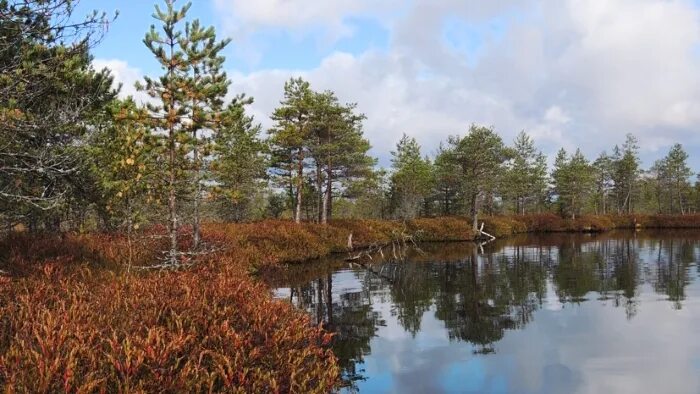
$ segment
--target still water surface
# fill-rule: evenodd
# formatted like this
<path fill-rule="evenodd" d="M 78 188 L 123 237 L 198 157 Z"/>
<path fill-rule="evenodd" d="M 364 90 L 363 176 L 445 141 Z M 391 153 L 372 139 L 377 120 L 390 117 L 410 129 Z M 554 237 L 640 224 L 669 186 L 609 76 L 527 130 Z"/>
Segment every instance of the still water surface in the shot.
<path fill-rule="evenodd" d="M 346 262 L 341 256 L 300 266 L 269 278 L 278 296 L 309 312 L 318 321 L 337 334 L 334 345 L 346 383 L 345 392 L 437 393 L 441 392 L 512 393 L 700 393 L 700 232 L 616 232 L 599 235 L 546 235 L 518 237 L 491 243 L 481 249 L 469 243 L 434 244 L 422 245 L 420 251 L 411 251 L 403 262 L 377 259 L 363 266 Z"/>

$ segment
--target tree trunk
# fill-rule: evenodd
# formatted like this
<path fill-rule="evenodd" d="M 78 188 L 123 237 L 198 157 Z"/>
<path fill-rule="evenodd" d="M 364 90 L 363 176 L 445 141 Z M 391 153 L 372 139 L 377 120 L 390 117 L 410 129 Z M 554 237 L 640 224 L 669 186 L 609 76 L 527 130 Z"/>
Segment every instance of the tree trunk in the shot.
<path fill-rule="evenodd" d="M 317 219 L 319 223 L 326 223 L 325 214 L 325 209 L 326 203 L 324 199 L 325 198 L 323 190 L 322 169 L 319 162 L 316 169 L 316 175 L 317 207 Z"/>
<path fill-rule="evenodd" d="M 171 125 L 169 132 L 169 186 L 169 193 L 168 202 L 169 218 L 170 254 L 169 259 L 171 264 L 177 264 L 177 246 L 178 241 L 177 234 L 177 228 L 176 193 L 175 187 L 176 181 L 175 158 L 175 148 L 174 127 Z"/>
<path fill-rule="evenodd" d="M 195 250 L 199 247 L 200 241 L 200 210 L 201 188 L 200 172 L 199 153 L 196 129 L 193 133 L 194 142 L 193 153 L 193 160 L 195 167 L 195 193 L 193 205 L 193 246 Z"/>
<path fill-rule="evenodd" d="M 298 161 L 297 176 L 296 204 L 295 215 L 295 223 L 301 223 L 302 205 L 303 181 L 303 162 L 304 158 L 300 151 L 300 157 Z"/>
<path fill-rule="evenodd" d="M 477 205 L 478 193 L 473 193 L 471 199 L 471 207 L 470 209 L 472 221 L 472 227 L 475 232 L 475 234 L 478 230 L 478 209 Z"/>
<path fill-rule="evenodd" d="M 448 188 L 445 188 L 444 191 L 444 213 L 446 216 L 450 216 L 449 197 L 449 192 Z"/>
<path fill-rule="evenodd" d="M 169 222 L 170 248 L 168 261 L 173 265 L 178 265 L 178 242 L 177 231 L 178 227 L 177 218 L 176 189 L 176 150 L 175 127 L 175 121 L 170 114 L 175 112 L 175 90 L 173 87 L 173 79 L 176 65 L 171 61 L 168 71 L 168 88 L 170 96 L 167 121 L 168 123 L 169 172 L 168 192 L 169 192 L 168 200 Z M 175 41 L 171 39 L 169 43 L 170 49 L 170 58 L 173 58 L 175 50 Z"/>
<path fill-rule="evenodd" d="M 331 212 L 330 211 L 331 207 L 332 185 L 331 171 L 327 171 L 327 176 L 326 187 L 324 193 L 322 212 L 322 219 L 320 223 L 327 224 L 331 216 Z"/>
<path fill-rule="evenodd" d="M 602 194 L 602 211 L 604 215 L 607 214 L 606 199 L 606 194 L 604 191 Z"/>
<path fill-rule="evenodd" d="M 329 150 L 327 153 L 327 164 L 326 173 L 327 177 L 326 182 L 326 188 L 324 197 L 323 202 L 323 210 L 322 223 L 327 224 L 332 215 L 332 196 L 333 174 L 333 165 L 332 156 Z M 332 138 L 330 129 L 328 133 L 327 140 L 328 146 L 330 146 Z"/>

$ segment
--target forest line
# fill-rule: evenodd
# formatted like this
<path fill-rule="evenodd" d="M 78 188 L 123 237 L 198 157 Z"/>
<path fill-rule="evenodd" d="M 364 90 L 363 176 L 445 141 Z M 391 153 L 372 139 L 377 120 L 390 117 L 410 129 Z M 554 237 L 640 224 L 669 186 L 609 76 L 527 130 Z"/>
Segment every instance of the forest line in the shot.
<path fill-rule="evenodd" d="M 170 239 L 169 262 L 178 264 L 178 232 L 191 228 L 194 249 L 199 248 L 201 221 L 252 221 L 269 218 L 326 223 L 333 218 L 411 219 L 418 217 L 469 215 L 476 228 L 479 215 L 518 214 L 553 212 L 572 219 L 583 214 L 683 214 L 696 212 L 700 203 L 700 183 L 690 181 L 695 173 L 687 166 L 688 155 L 679 143 L 649 169 L 641 169 L 638 140 L 630 133 L 622 144 L 590 161 L 580 152 L 559 151 L 551 169 L 531 137 L 524 131 L 509 145 L 494 128 L 472 124 L 464 134 L 451 136 L 431 158 L 412 137 L 404 134 L 392 153 L 391 169 L 379 168 L 363 129 L 364 116 L 354 103 L 343 103 L 334 91 L 317 91 L 302 78 L 292 78 L 284 85 L 284 98 L 271 115 L 274 126 L 265 131 L 246 109 L 254 100 L 241 92 L 232 100 L 223 52 L 231 40 L 218 38 L 214 29 L 188 17 L 189 3 L 180 8 L 169 0 L 153 14 L 158 24 L 148 30 L 142 42 L 163 71 L 158 77 L 145 77 L 136 87 L 151 98 L 145 103 L 119 98 L 109 70 L 94 70 L 90 50 L 99 43 L 108 15 L 95 13 L 77 25 L 52 26 L 61 8 L 17 9 L 3 13 L 2 81 L 0 122 L 4 131 L 0 137 L 0 217 L 6 229 L 24 228 L 33 231 L 121 231 L 134 236 L 147 225 L 167 224 Z"/>

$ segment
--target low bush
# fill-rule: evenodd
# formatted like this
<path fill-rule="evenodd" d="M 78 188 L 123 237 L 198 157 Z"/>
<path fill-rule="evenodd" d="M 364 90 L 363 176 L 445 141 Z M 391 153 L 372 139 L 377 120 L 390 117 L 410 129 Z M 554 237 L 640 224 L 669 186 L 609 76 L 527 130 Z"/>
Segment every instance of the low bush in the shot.
<path fill-rule="evenodd" d="M 330 340 L 330 335 L 311 325 L 308 316 L 284 302 L 273 300 L 266 288 L 247 279 L 234 270 L 219 271 L 203 269 L 143 276 L 122 276 L 86 269 L 65 273 L 59 261 L 44 264 L 43 274 L 20 280 L 3 287 L 0 296 L 3 301 L 0 307 L 0 385 L 17 392 L 324 392 L 333 389 L 338 377 L 334 356 L 326 346 Z"/>
<path fill-rule="evenodd" d="M 486 223 L 483 230 L 497 237 L 529 232 L 534 233 L 557 232 L 600 232 L 615 229 L 658 228 L 700 228 L 700 215 L 611 215 L 583 215 L 575 219 L 565 218 L 549 213 L 517 216 L 504 216 L 484 217 L 482 222 Z"/>
<path fill-rule="evenodd" d="M 134 242 L 130 257 L 127 238 L 121 234 L 57 235 L 11 234 L 0 241 L 0 338 L 0 385 L 16 392 L 329 392 L 338 384 L 339 370 L 329 345 L 332 336 L 312 324 L 308 316 L 285 302 L 273 299 L 268 288 L 249 275 L 250 267 L 296 262 L 346 250 L 348 237 L 352 233 L 355 247 L 390 242 L 398 233 L 416 232 L 431 240 L 470 238 L 465 221 L 457 219 L 423 219 L 408 223 L 385 221 L 335 221 L 328 226 L 272 221 L 249 224 L 208 224 L 202 229 L 206 241 L 218 251 L 201 259 L 194 269 L 179 271 L 126 273 L 122 269 L 131 261 L 136 267 L 155 262 L 167 242 L 162 229 L 154 228 Z M 182 246 L 186 247 L 189 241 L 183 232 Z"/>
<path fill-rule="evenodd" d="M 411 232 L 418 234 L 418 238 L 422 241 L 464 241 L 474 239 L 475 235 L 470 222 L 464 218 L 452 217 L 444 218 L 424 218 L 413 220 L 407 224 Z"/>
<path fill-rule="evenodd" d="M 525 223 L 514 217 L 508 216 L 495 216 L 491 217 L 483 217 L 484 231 L 498 238 L 505 237 L 510 235 L 529 231 L 528 230 Z"/>

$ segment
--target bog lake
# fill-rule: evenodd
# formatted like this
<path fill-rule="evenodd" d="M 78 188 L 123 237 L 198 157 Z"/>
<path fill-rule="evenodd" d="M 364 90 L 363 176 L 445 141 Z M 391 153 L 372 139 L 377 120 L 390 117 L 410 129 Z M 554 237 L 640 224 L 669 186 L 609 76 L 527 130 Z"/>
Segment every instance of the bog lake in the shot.
<path fill-rule="evenodd" d="M 267 278 L 277 296 L 310 313 L 314 322 L 336 333 L 332 346 L 342 368 L 345 392 L 437 393 L 442 392 L 505 393 L 662 393 L 700 393 L 700 231 L 618 231 L 601 234 L 550 234 L 518 236 L 478 246 L 472 243 L 431 243 L 408 249 L 403 259 L 375 257 L 361 264 L 347 261 L 347 255 L 338 255 L 295 266 Z"/>

